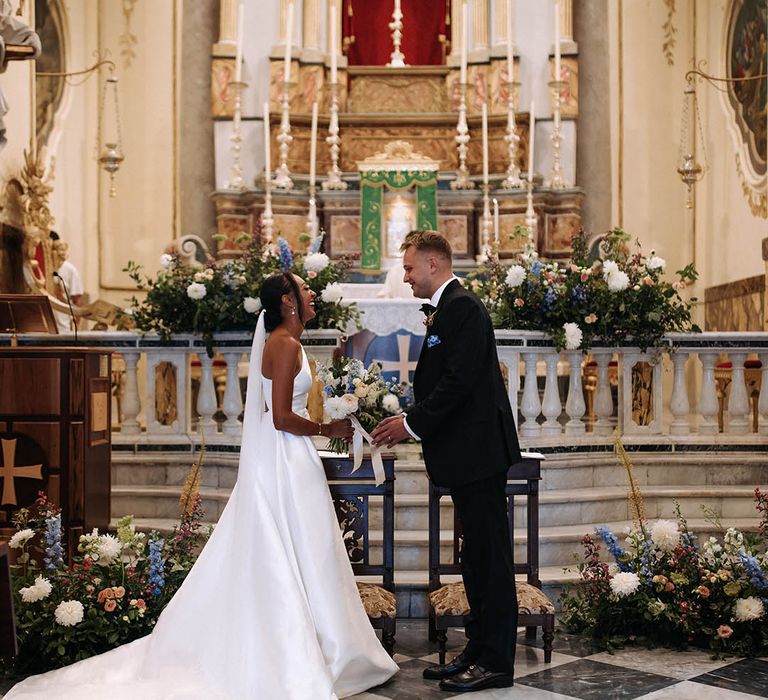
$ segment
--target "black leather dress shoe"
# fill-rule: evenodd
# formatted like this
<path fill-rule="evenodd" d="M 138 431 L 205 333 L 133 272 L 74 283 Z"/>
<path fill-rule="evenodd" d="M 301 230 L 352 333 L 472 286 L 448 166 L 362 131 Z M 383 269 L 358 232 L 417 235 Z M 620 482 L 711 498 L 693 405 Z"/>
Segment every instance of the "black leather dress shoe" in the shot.
<path fill-rule="evenodd" d="M 499 688 L 510 687 L 514 685 L 514 677 L 512 673 L 498 672 L 489 671 L 478 665 L 474 664 L 464 671 L 441 681 L 439 685 L 442 690 L 454 692 L 471 692 L 491 688 Z"/>
<path fill-rule="evenodd" d="M 423 670 L 423 678 L 429 680 L 440 680 L 449 678 L 465 671 L 470 667 L 473 661 L 463 652 L 444 665 L 436 664 L 428 667 Z"/>

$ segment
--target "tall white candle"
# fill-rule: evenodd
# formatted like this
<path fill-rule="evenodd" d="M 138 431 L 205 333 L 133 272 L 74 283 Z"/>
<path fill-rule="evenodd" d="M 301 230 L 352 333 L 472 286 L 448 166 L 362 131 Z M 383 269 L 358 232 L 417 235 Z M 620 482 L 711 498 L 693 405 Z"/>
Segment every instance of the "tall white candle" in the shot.
<path fill-rule="evenodd" d="M 482 141 L 483 163 L 483 184 L 487 186 L 489 178 L 488 175 L 489 158 L 488 153 L 488 120 L 487 103 L 482 103 Z"/>
<path fill-rule="evenodd" d="M 235 70 L 235 74 L 234 78 L 235 82 L 241 82 L 242 78 L 243 43 L 244 26 L 244 8 L 243 3 L 240 3 L 238 11 L 237 40 L 236 47 Z"/>
<path fill-rule="evenodd" d="M 493 198 L 493 211 L 494 233 L 494 239 L 496 243 L 498 243 L 500 234 L 499 229 L 499 206 L 497 198 Z"/>
<path fill-rule="evenodd" d="M 460 76 L 460 84 L 467 84 L 467 55 L 468 33 L 468 16 L 466 0 L 462 1 L 462 28 L 461 51 Z"/>
<path fill-rule="evenodd" d="M 263 108 L 264 136 L 265 162 L 265 177 L 267 182 L 270 182 L 271 178 L 271 137 L 269 103 L 264 101 Z"/>
<path fill-rule="evenodd" d="M 534 143 L 535 123 L 534 100 L 531 99 L 529 117 L 529 132 L 528 177 L 528 181 L 532 183 L 533 181 L 534 165 Z"/>
<path fill-rule="evenodd" d="M 554 46 L 555 50 L 555 59 L 554 80 L 559 82 L 561 75 L 561 62 L 560 39 L 560 4 L 559 0 L 556 0 L 555 5 L 555 42 Z"/>
<path fill-rule="evenodd" d="M 310 187 L 314 187 L 316 178 L 316 159 L 317 137 L 318 115 L 318 104 L 315 100 L 312 107 L 311 130 L 310 157 L 310 168 L 309 175 Z"/>
<path fill-rule="evenodd" d="M 290 83 L 291 65 L 292 37 L 293 28 L 294 4 L 292 0 L 288 6 L 287 12 L 286 29 L 285 59 L 284 70 L 284 82 Z"/>
<path fill-rule="evenodd" d="M 394 0 L 394 8 L 395 12 L 399 12 L 401 9 L 401 0 Z"/>
<path fill-rule="evenodd" d="M 338 81 L 337 46 L 337 11 L 336 0 L 331 0 L 329 21 L 330 25 L 329 29 L 330 45 L 330 82 L 335 85 Z"/>
<path fill-rule="evenodd" d="M 514 82 L 514 59 L 512 34 L 513 30 L 512 13 L 513 11 L 512 0 L 507 0 L 506 8 L 507 12 L 507 78 L 510 83 Z M 510 85 L 510 91 L 513 89 Z"/>

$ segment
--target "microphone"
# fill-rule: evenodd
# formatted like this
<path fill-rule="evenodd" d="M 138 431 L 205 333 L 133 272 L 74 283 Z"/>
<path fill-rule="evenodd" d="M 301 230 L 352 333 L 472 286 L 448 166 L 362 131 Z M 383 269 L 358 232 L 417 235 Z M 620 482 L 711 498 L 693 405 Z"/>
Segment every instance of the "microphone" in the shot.
<path fill-rule="evenodd" d="M 53 277 L 57 279 L 61 284 L 64 290 L 72 321 L 74 331 L 75 341 L 77 344 L 78 340 L 78 330 L 76 320 L 71 302 L 69 293 L 66 284 L 64 280 L 57 271 L 53 271 Z"/>

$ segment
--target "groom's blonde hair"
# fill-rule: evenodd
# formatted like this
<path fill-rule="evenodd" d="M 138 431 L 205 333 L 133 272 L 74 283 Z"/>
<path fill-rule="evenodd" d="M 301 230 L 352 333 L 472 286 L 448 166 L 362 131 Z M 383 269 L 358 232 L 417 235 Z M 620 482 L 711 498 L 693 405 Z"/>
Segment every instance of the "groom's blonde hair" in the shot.
<path fill-rule="evenodd" d="M 445 236 L 436 231 L 430 230 L 412 230 L 405 238 L 400 248 L 400 252 L 405 252 L 408 248 L 413 247 L 419 251 L 429 251 L 437 254 L 445 258 L 450 261 L 452 260 L 452 249 L 451 245 Z"/>

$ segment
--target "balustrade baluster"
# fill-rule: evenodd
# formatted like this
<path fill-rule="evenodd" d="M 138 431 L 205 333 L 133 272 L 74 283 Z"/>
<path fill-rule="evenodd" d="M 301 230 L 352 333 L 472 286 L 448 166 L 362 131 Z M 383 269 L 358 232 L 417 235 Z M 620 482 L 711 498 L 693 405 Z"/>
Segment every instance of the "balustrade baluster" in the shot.
<path fill-rule="evenodd" d="M 499 361 L 503 364 L 507 371 L 507 391 L 516 427 L 518 420 L 520 377 L 520 370 L 519 366 L 520 360 L 520 356 L 518 352 L 514 352 L 508 357 L 507 352 L 499 351 Z"/>
<path fill-rule="evenodd" d="M 714 368 L 718 352 L 698 352 L 702 365 L 703 371 L 701 393 L 699 401 L 699 412 L 702 418 L 698 429 L 700 434 L 711 435 L 716 435 L 719 429 L 718 424 L 718 404 Z"/>
<path fill-rule="evenodd" d="M 521 412 L 525 419 L 520 428 L 520 435 L 526 437 L 532 437 L 540 435 L 541 429 L 536 420 L 541 411 L 541 402 L 539 396 L 537 382 L 537 366 L 538 354 L 530 352 L 523 352 L 522 355 L 525 367 L 525 379 L 522 399 Z"/>
<path fill-rule="evenodd" d="M 582 356 L 581 352 L 571 352 L 567 354 L 570 365 L 570 374 L 568 394 L 566 402 L 566 412 L 570 420 L 566 423 L 565 432 L 568 435 L 575 435 L 585 433 L 585 423 L 581 420 L 586 410 L 583 393 L 582 382 Z"/>
<path fill-rule="evenodd" d="M 558 419 L 562 410 L 562 403 L 559 391 L 557 371 L 557 366 L 560 355 L 552 350 L 545 355 L 546 371 L 546 379 L 542 412 L 546 419 L 541 428 L 543 435 L 560 435 L 562 431 Z"/>
<path fill-rule="evenodd" d="M 759 433 L 763 435 L 768 435 L 768 353 L 760 353 L 759 356 L 762 364 L 761 375 L 761 387 L 758 402 L 758 411 L 760 415 L 760 419 L 758 429 Z"/>
<path fill-rule="evenodd" d="M 137 418 L 141 410 L 141 405 L 138 387 L 137 366 L 139 359 L 141 353 L 137 350 L 123 350 L 123 354 L 125 365 L 125 392 L 122 402 L 122 409 L 124 416 L 121 427 L 121 433 L 126 434 L 139 434 L 142 430 Z"/>
<path fill-rule="evenodd" d="M 201 370 L 199 390 L 197 404 L 197 410 L 199 418 L 198 425 L 198 431 L 211 435 L 217 433 L 217 425 L 212 415 L 217 411 L 217 403 L 212 370 L 213 360 L 209 357 L 205 351 L 199 351 L 197 356 L 201 366 Z"/>
<path fill-rule="evenodd" d="M 610 386 L 609 367 L 612 356 L 612 353 L 599 352 L 595 354 L 595 359 L 597 363 L 597 383 L 595 393 L 595 413 L 597 417 L 594 428 L 594 432 L 598 435 L 610 435 L 613 429 L 612 423 L 613 413 L 613 399 Z"/>
<path fill-rule="evenodd" d="M 223 353 L 227 366 L 226 385 L 223 400 L 223 411 L 226 416 L 226 420 L 223 425 L 223 433 L 229 435 L 239 435 L 241 431 L 241 425 L 238 419 L 243 406 L 239 380 L 238 365 L 241 356 L 241 352 L 227 352 Z"/>
<path fill-rule="evenodd" d="M 685 367 L 689 354 L 683 351 L 676 351 L 670 354 L 674 367 L 673 387 L 670 402 L 670 408 L 673 418 L 670 428 L 670 433 L 674 435 L 686 435 L 690 433 L 690 426 L 689 421 L 690 409 L 685 376 Z"/>
<path fill-rule="evenodd" d="M 745 385 L 744 366 L 747 354 L 739 352 L 740 353 L 730 353 L 730 358 L 732 365 L 732 373 L 728 406 L 729 419 L 728 432 L 732 434 L 746 434 L 750 432 L 749 409 L 749 403 Z"/>

